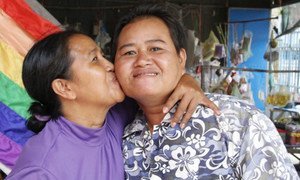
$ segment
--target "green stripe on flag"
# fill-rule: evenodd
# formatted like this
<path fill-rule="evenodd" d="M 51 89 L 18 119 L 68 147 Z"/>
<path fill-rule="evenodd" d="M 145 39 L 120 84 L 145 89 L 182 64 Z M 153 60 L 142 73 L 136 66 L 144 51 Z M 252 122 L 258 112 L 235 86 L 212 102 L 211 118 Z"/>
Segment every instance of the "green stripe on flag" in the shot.
<path fill-rule="evenodd" d="M 1 72 L 0 73 L 0 101 L 9 107 L 21 116 L 26 119 L 29 117 L 29 113 L 27 111 L 32 101 L 32 100 L 24 89 L 17 85 Z"/>

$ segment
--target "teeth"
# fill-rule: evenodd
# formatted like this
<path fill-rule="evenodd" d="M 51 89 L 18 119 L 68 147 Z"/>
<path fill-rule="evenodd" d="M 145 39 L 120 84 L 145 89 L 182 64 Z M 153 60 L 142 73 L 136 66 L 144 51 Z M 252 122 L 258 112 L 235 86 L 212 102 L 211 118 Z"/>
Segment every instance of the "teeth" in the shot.
<path fill-rule="evenodd" d="M 157 73 L 146 73 L 146 75 L 157 75 Z"/>
<path fill-rule="evenodd" d="M 159 74 L 157 73 L 141 73 L 134 76 L 136 77 L 144 75 L 151 76 L 155 76 Z"/>

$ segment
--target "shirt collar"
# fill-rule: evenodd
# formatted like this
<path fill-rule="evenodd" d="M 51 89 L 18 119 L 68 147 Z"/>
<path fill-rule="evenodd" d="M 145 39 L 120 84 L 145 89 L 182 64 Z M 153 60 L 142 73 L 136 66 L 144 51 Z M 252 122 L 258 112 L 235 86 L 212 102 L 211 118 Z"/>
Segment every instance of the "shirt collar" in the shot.
<path fill-rule="evenodd" d="M 80 142 L 84 143 L 85 145 L 96 146 L 103 144 L 104 141 L 105 143 L 106 135 L 107 120 L 105 120 L 105 122 L 101 128 L 90 128 L 84 127 L 73 122 L 61 116 L 55 123 L 57 123 L 62 131 L 63 131 L 66 136 L 71 138 L 73 141 Z"/>
<path fill-rule="evenodd" d="M 146 119 L 142 110 L 139 110 L 136 116 L 134 121 L 125 128 L 123 138 L 124 138 L 135 133 L 141 132 L 148 128 Z M 177 105 L 176 105 L 167 113 L 166 114 L 161 122 L 162 123 L 170 123 L 171 117 L 173 117 L 174 114 L 177 108 Z"/>

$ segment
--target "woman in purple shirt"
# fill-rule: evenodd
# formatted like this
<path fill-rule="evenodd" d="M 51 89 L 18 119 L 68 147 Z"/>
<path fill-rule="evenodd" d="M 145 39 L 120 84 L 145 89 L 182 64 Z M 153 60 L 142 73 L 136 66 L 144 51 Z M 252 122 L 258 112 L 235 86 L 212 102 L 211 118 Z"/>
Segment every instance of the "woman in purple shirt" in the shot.
<path fill-rule="evenodd" d="M 104 58 L 101 51 L 92 39 L 82 33 L 71 31 L 65 31 L 51 35 L 36 43 L 25 57 L 22 75 L 25 88 L 34 101 L 29 109 L 31 116 L 28 121 L 27 127 L 37 133 L 26 144 L 14 168 L 7 178 L 11 180 L 16 179 L 30 180 L 41 179 L 74 179 L 95 180 L 124 179 L 124 172 L 121 148 L 121 139 L 124 127 L 132 120 L 138 108 L 135 102 L 130 99 L 123 101 L 125 97 L 114 74 L 114 65 Z M 193 110 L 193 103 L 189 104 L 189 102 L 201 101 L 210 107 L 215 107 L 199 92 L 195 94 L 196 90 L 189 80 L 184 87 L 180 86 L 174 95 L 175 99 L 169 100 L 166 106 L 170 108 L 179 99 L 175 97 L 187 97 L 181 101 L 189 107 L 188 112 Z M 178 116 L 183 115 L 179 111 Z"/>

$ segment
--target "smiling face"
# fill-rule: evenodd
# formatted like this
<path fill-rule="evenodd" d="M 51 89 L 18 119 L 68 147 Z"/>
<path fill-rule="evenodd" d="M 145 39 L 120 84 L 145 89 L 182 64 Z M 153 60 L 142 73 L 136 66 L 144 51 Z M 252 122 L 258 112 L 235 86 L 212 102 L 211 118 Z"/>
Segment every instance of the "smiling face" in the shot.
<path fill-rule="evenodd" d="M 135 99 L 139 102 L 144 101 L 148 99 L 154 101 L 158 100 L 163 101 L 167 98 L 174 89 L 178 82 L 184 72 L 184 68 L 186 59 L 186 53 L 184 49 L 180 50 L 179 54 L 177 53 L 168 28 L 164 22 L 158 18 L 154 17 L 142 17 L 135 20 L 124 27 L 120 33 L 117 45 L 117 49 L 115 59 L 115 64 L 116 74 L 125 94 Z"/>
<path fill-rule="evenodd" d="M 102 56 L 102 53 L 100 49 L 92 39 L 87 36 L 81 35 L 74 35 L 69 41 L 70 56 L 73 60 L 73 63 L 71 67 L 72 79 L 70 80 L 72 88 L 76 95 L 76 99 L 79 103 L 106 106 L 111 106 L 124 99 L 124 95 L 115 76 L 113 63 L 112 64 Z"/>

